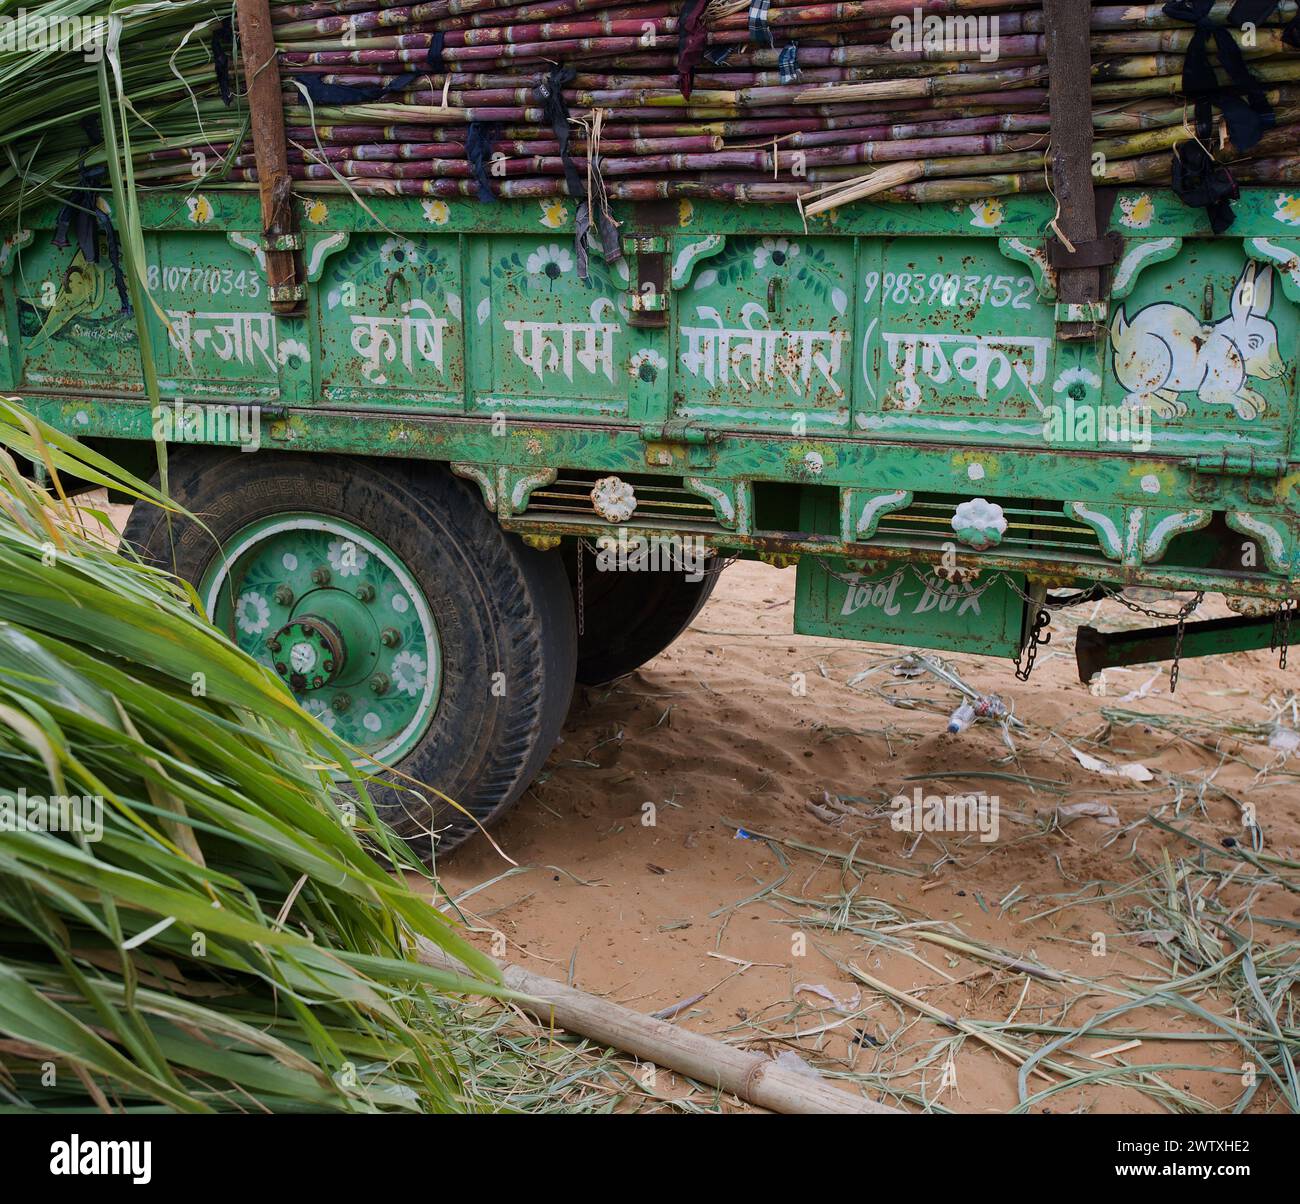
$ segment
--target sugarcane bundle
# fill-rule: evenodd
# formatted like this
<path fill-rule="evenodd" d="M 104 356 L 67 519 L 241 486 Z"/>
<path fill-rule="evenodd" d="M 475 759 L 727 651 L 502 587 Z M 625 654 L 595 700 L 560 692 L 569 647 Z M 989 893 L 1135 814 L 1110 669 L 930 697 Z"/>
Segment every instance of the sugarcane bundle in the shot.
<path fill-rule="evenodd" d="M 1050 129 L 1046 25 L 1041 0 L 623 0 L 432 0 L 428 2 L 273 0 L 271 5 L 288 128 L 290 173 L 302 189 L 450 198 L 586 196 L 594 187 L 611 199 L 705 198 L 759 202 L 803 201 L 812 209 L 862 199 L 925 201 L 1043 190 Z M 1235 180 L 1290 181 L 1290 149 L 1300 128 L 1300 19 L 1296 0 L 1172 0 L 1163 4 L 1091 4 L 1092 106 L 1100 182 L 1174 184 L 1190 199 L 1231 191 Z M 125 122 L 136 183 L 143 187 L 255 184 L 257 172 L 238 83 L 230 89 L 215 52 L 230 12 L 199 2 L 117 8 L 124 35 L 116 58 L 132 105 Z M 48 118 L 25 130 L 48 72 L 11 66 L 0 48 L 0 85 L 15 71 L 21 94 L 15 117 L 0 113 L 0 190 L 17 181 L 23 195 L 67 186 L 69 174 L 97 163 L 86 136 Z M 71 74 L 72 115 L 93 114 L 93 70 L 80 67 Z M 106 5 L 66 0 L 48 7 L 98 13 Z"/>

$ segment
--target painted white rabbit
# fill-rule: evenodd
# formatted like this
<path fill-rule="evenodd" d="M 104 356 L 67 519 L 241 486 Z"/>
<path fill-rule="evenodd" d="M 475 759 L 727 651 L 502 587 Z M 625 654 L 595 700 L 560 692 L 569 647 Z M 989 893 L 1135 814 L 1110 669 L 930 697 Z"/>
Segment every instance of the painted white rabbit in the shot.
<path fill-rule="evenodd" d="M 1267 316 L 1272 304 L 1274 285 L 1273 269 L 1248 263 L 1234 289 L 1229 316 L 1212 325 L 1204 325 L 1191 311 L 1171 303 L 1154 304 L 1140 311 L 1130 323 L 1122 306 L 1111 328 L 1115 374 L 1127 393 L 1125 404 L 1134 408 L 1149 408 L 1163 419 L 1183 416 L 1188 408 L 1179 395 L 1193 392 L 1205 404 L 1231 406 L 1242 420 L 1256 419 L 1266 411 L 1266 399 L 1247 384 L 1250 379 L 1273 380 L 1286 370 L 1278 351 L 1278 330 Z"/>

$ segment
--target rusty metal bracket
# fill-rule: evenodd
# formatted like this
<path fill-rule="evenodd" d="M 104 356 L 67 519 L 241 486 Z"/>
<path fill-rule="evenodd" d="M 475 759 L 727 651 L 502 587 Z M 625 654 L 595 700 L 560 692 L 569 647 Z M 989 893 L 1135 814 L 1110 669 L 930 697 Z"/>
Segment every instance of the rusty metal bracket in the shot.
<path fill-rule="evenodd" d="M 1053 269 L 1058 271 L 1110 267 L 1119 262 L 1124 252 L 1124 237 L 1118 232 L 1110 232 L 1102 237 L 1086 243 L 1074 245 L 1072 250 L 1058 238 L 1050 238 L 1047 242 L 1048 259 Z"/>
<path fill-rule="evenodd" d="M 251 129 L 258 175 L 268 291 L 274 313 L 285 315 L 302 313 L 307 293 L 301 263 L 302 244 L 287 157 L 287 147 L 280 78 L 269 0 L 237 0 L 239 34 L 251 119 Z"/>
<path fill-rule="evenodd" d="M 667 263 L 669 244 L 667 237 L 656 236 L 627 236 L 622 239 L 622 248 L 629 272 L 629 286 L 626 294 L 630 325 L 639 328 L 664 329 L 668 323 L 668 295 L 671 285 Z"/>
<path fill-rule="evenodd" d="M 1095 190 L 1092 172 L 1093 126 L 1091 91 L 1090 7 L 1075 0 L 1043 0 L 1049 73 L 1049 99 L 1051 123 L 1050 161 L 1053 189 L 1060 208 L 1051 228 L 1065 249 L 1075 255 L 1085 247 L 1084 257 L 1099 240 Z M 1073 263 L 1059 269 L 1058 299 L 1068 307 L 1091 306 L 1103 301 L 1101 267 L 1085 263 Z M 1056 327 L 1061 340 L 1095 340 L 1103 330 L 1098 324 L 1067 318 Z"/>

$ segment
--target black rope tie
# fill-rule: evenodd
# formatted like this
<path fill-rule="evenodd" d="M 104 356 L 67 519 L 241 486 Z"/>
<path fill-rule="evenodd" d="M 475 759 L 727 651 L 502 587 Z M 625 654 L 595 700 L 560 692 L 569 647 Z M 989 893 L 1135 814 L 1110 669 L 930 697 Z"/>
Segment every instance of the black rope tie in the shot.
<path fill-rule="evenodd" d="M 395 76 L 383 85 L 350 85 L 326 83 L 321 76 L 311 73 L 295 77 L 316 105 L 346 105 L 377 101 L 390 93 L 403 91 L 413 86 L 419 79 L 428 74 L 445 70 L 442 60 L 445 32 L 432 33 L 424 69 Z"/>
<path fill-rule="evenodd" d="M 494 146 L 499 136 L 499 130 L 497 124 L 484 122 L 473 122 L 469 125 L 465 146 L 466 158 L 470 164 L 478 185 L 478 199 L 484 203 L 496 203 L 497 199 L 491 187 L 488 163 Z"/>
<path fill-rule="evenodd" d="M 1188 206 L 1206 209 L 1215 235 L 1224 233 L 1236 219 L 1231 205 L 1240 195 L 1233 173 L 1215 161 L 1207 148 L 1213 141 L 1215 107 L 1223 114 L 1231 142 L 1240 153 L 1253 149 L 1276 124 L 1276 115 L 1261 83 L 1253 74 L 1231 30 L 1264 23 L 1276 10 L 1281 0 L 1237 0 L 1223 24 L 1210 19 L 1215 0 L 1170 0 L 1162 8 L 1166 16 L 1195 26 L 1185 57 L 1183 94 L 1194 107 L 1196 129 L 1200 142 L 1190 142 L 1175 148 L 1172 167 L 1173 189 Z M 1283 35 L 1288 44 L 1300 46 L 1300 15 L 1287 28 Z M 1212 44 L 1228 81 L 1222 82 L 1209 53 Z"/>
<path fill-rule="evenodd" d="M 231 68 L 231 57 L 233 41 L 233 27 L 232 18 L 228 16 L 218 23 L 212 38 L 212 53 L 215 76 L 220 98 L 225 106 L 229 107 L 233 104 L 234 96 Z"/>
<path fill-rule="evenodd" d="M 576 69 L 560 65 L 549 72 L 537 89 L 537 94 L 542 103 L 544 118 L 548 122 L 559 145 L 559 150 L 566 183 L 570 196 L 577 199 L 584 195 L 585 189 L 572 158 L 570 149 L 571 131 L 568 107 L 563 95 L 563 88 L 576 78 Z"/>

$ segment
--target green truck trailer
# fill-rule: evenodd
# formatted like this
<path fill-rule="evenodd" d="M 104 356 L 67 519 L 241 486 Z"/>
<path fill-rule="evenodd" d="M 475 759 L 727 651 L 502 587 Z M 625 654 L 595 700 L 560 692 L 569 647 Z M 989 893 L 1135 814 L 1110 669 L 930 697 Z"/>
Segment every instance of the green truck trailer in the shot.
<path fill-rule="evenodd" d="M 1087 186 L 1084 197 L 981 196 L 935 205 L 854 204 L 805 220 L 797 208 L 684 200 L 615 206 L 623 257 L 577 270 L 573 202 L 406 199 L 213 188 L 143 196 L 139 303 L 125 311 L 109 263 L 55 243 L 56 206 L 28 211 L 0 233 L 0 387 L 49 423 L 148 473 L 166 445 L 166 485 L 195 521 L 139 507 L 126 533 L 145 553 L 193 582 L 215 623 L 282 677 L 307 709 L 402 781 L 428 782 L 485 822 L 517 800 L 553 747 L 576 682 L 605 682 L 649 660 L 682 632 L 731 558 L 756 558 L 797 571 L 796 632 L 1001 657 L 1026 673 L 1057 609 L 1136 587 L 1228 594 L 1238 618 L 1197 623 L 1174 601 L 1138 632 L 1084 631 L 1078 650 L 1084 678 L 1107 666 L 1287 644 L 1298 573 L 1297 333 L 1300 326 L 1300 191 L 1245 189 L 1226 235 L 1163 188 Z M 413 839 L 437 828 L 446 848 L 473 830 L 468 817 L 395 789 L 380 794 L 399 830 Z M 1080 188 L 1079 172 L 1057 164 L 1057 195 Z M 275 138 L 255 125 L 260 157 Z"/>

